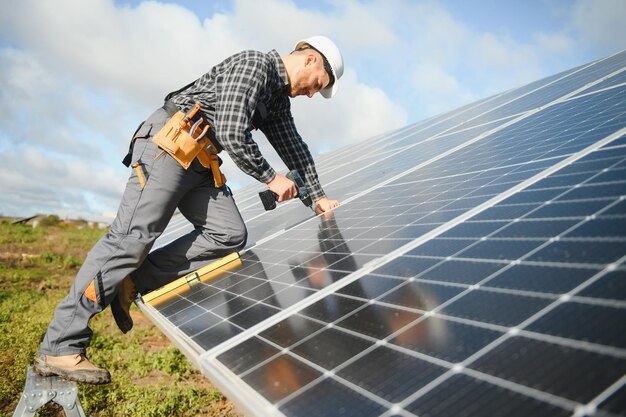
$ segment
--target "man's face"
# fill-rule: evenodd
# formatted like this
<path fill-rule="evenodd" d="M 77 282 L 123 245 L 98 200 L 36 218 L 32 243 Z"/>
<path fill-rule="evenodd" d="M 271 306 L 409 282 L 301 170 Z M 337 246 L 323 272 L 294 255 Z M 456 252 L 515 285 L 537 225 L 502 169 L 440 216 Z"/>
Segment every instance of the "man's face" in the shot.
<path fill-rule="evenodd" d="M 324 67 L 322 58 L 318 53 L 312 52 L 306 56 L 303 65 L 293 78 L 291 81 L 291 87 L 290 96 L 293 97 L 304 95 L 311 97 L 316 93 L 327 86 L 330 80 L 330 78 Z"/>

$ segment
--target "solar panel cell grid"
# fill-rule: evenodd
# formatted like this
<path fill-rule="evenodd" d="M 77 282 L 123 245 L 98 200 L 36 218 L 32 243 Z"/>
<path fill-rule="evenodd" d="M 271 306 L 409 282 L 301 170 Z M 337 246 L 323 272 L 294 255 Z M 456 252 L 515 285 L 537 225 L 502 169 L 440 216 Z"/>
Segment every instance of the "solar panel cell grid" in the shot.
<path fill-rule="evenodd" d="M 626 83 L 626 71 L 619 72 L 620 73 L 608 78 L 592 87 L 588 88 L 579 94 L 586 94 L 597 91 L 602 89 L 614 87 Z"/>
<path fill-rule="evenodd" d="M 516 417 L 539 416 L 547 417 L 570 416 L 570 412 L 545 402 L 537 400 L 475 378 L 461 374 L 453 376 L 442 384 L 440 389 L 433 390 L 405 408 L 414 414 L 424 417 L 452 416 L 475 417 Z"/>
<path fill-rule="evenodd" d="M 271 358 L 278 355 L 280 351 L 275 347 L 257 338 L 251 338 L 236 347 L 220 357 L 221 361 L 225 364 L 237 375 L 241 374 L 262 362 L 266 361 Z"/>
<path fill-rule="evenodd" d="M 384 412 L 386 408 L 380 404 L 331 379 L 325 379 L 293 398 L 282 406 L 280 410 L 288 415 L 296 415 L 309 417 L 313 417 L 323 415 L 327 416 L 338 415 L 356 415 L 366 417 L 370 417 L 377 416 Z M 319 400 L 323 398 L 323 402 Z"/>
<path fill-rule="evenodd" d="M 222 388 L 249 414 L 287 416 L 547 416 L 625 415 L 626 337 L 622 327 L 626 317 L 626 160 L 623 130 L 626 125 L 626 89 L 618 83 L 624 73 L 600 81 L 626 65 L 626 52 L 558 75 L 364 143 L 360 157 L 346 162 L 347 148 L 323 160 L 332 174 L 327 191 L 345 201 L 333 215 L 311 220 L 299 203 L 280 206 L 280 216 L 243 209 L 244 217 L 254 213 L 250 226 L 254 247 L 241 254 L 242 265 L 213 279 L 156 300 L 151 311 L 176 327 L 182 344 L 192 344 L 206 374 L 226 382 Z M 388 151 L 383 159 L 376 159 L 377 143 Z M 254 244 L 275 232 L 275 237 Z"/>
<path fill-rule="evenodd" d="M 447 361 L 452 364 L 464 361 L 507 333 L 483 326 L 488 323 L 506 327 L 516 326 L 532 317 L 548 305 L 558 302 L 558 292 L 551 296 L 544 294 L 533 296 L 522 293 L 503 293 L 481 290 L 472 290 L 467 294 L 446 305 L 441 311 L 444 316 L 449 315 L 450 319 L 431 317 L 421 321 L 416 317 L 415 324 L 389 341 L 391 344 L 442 360 Z M 375 323 L 388 323 L 392 321 L 388 316 L 373 313 L 366 319 L 361 319 L 358 312 L 343 318 L 342 322 L 365 323 L 360 324 L 360 328 L 347 328 L 360 334 L 380 339 L 388 337 L 389 331 L 381 331 L 385 327 Z M 547 239 L 530 241 L 526 238 L 516 243 L 527 243 L 518 246 L 513 255 L 503 256 L 507 261 L 516 260 L 533 251 L 540 244 L 549 245 Z M 485 262 L 486 257 L 480 257 L 481 262 L 473 262 L 482 267 L 491 265 L 492 268 L 478 275 L 478 279 L 487 280 L 485 284 L 490 285 L 487 277 L 492 276 L 499 270 L 507 270 L 506 265 L 501 263 Z M 564 274 L 572 281 L 562 289 L 568 289 L 592 275 L 597 270 L 580 268 L 582 269 L 569 269 L 577 274 Z M 565 223 L 559 221 L 557 226 L 551 226 L 544 232 L 540 233 L 545 238 L 558 235 L 569 229 L 578 230 L 574 227 L 575 220 L 571 220 Z M 588 341 L 592 339 L 593 335 L 579 336 L 585 334 L 584 325 L 580 328 L 572 329 L 566 337 L 561 334 L 555 336 L 584 340 Z M 443 343 L 435 337 L 423 337 L 424 333 L 428 335 L 429 329 L 445 329 L 444 333 L 447 339 L 453 338 L 454 343 Z M 476 241 L 469 239 L 447 239 L 460 245 L 454 249 L 470 246 L 476 247 L 485 241 Z M 493 260 L 501 259 L 500 253 L 508 253 L 508 247 L 504 251 L 493 248 L 484 252 Z M 604 320 L 603 322 L 607 327 L 604 333 L 615 333 L 615 323 L 621 323 L 621 320 Z M 510 233 L 511 229 L 518 228 L 519 221 L 501 228 L 502 231 L 507 231 L 515 237 L 519 232 Z M 427 275 L 429 271 L 437 270 L 431 267 L 416 278 L 426 277 L 430 279 L 437 278 L 436 274 Z M 537 327 L 531 327 L 527 330 L 541 333 L 539 330 L 546 326 L 543 321 L 538 321 Z M 361 316 L 368 317 L 364 312 L 373 311 L 380 307 L 374 305 L 369 305 L 362 310 Z M 551 197 L 568 196 L 568 188 L 559 188 L 557 194 Z M 515 268 L 540 269 L 537 265 L 514 265 L 509 271 Z M 341 310 L 340 315 L 329 317 L 323 317 L 328 321 L 345 315 L 347 308 Z M 606 166 L 614 165 L 617 160 L 604 158 Z M 459 261 L 447 260 L 440 265 L 444 265 L 468 261 Z M 394 297 L 381 297 L 381 302 L 394 301 Z M 604 199 L 605 208 L 616 201 Z M 396 329 L 400 329 L 411 322 L 400 322 Z M 408 259 L 421 259 L 409 256 L 395 259 L 404 259 L 405 265 Z M 457 254 L 461 257 L 467 256 L 467 251 L 462 250 Z M 369 325 L 381 332 L 377 334 L 368 329 Z M 385 270 L 388 274 L 393 261 L 386 265 Z M 479 327 L 470 325 L 471 322 L 484 323 Z M 448 272 L 442 274 L 445 278 L 456 274 Z M 545 315 L 547 322 L 552 323 L 551 315 Z M 456 317 L 470 322 L 449 320 Z M 398 286 L 397 292 L 410 286 Z M 408 301 L 413 298 L 404 294 L 403 298 Z M 465 274 L 468 268 L 457 268 Z M 506 200 L 501 203 L 506 206 L 511 202 Z M 602 206 L 596 205 L 597 211 L 602 211 Z M 426 308 L 419 308 L 420 312 L 431 310 Z M 553 314 L 563 314 L 558 308 Z M 579 219 L 578 223 L 585 224 L 585 219 Z M 567 208 L 567 203 L 562 203 L 561 208 Z M 511 281 L 515 282 L 524 281 L 518 278 Z M 584 158 L 580 166 L 586 166 Z M 493 227 L 486 233 L 494 233 Z M 341 321 L 335 324 L 341 329 Z M 563 286 L 560 280 L 556 280 L 558 284 Z M 530 210 L 538 207 L 531 205 Z M 571 278 L 571 275 L 576 275 L 578 278 Z M 512 248 L 516 241 L 511 241 Z M 538 277 L 535 272 L 531 277 Z M 593 173 L 587 177 L 594 178 Z M 596 331 L 596 339 L 598 334 L 604 334 Z M 604 341 L 604 345 L 612 344 Z M 392 289 L 388 294 L 395 293 Z M 543 333 L 550 334 L 549 330 Z M 433 242 L 446 240 L 440 239 Z M 410 271 L 411 267 L 404 270 Z M 530 233 L 536 235 L 536 231 Z M 398 275 L 410 275 L 406 273 Z M 415 308 L 414 305 L 407 308 Z M 593 328 L 593 325 L 585 327 Z M 562 268 L 557 270 L 563 272 Z"/>
<path fill-rule="evenodd" d="M 622 307 L 593 305 L 575 302 L 571 302 L 560 305 L 541 318 L 530 325 L 527 330 L 594 343 L 621 348 L 626 348 L 626 332 L 614 332 L 626 322 L 626 309 Z"/>
<path fill-rule="evenodd" d="M 617 271 L 613 271 L 606 274 L 598 280 L 585 288 L 579 293 L 580 296 L 596 298 L 622 301 L 626 300 L 626 270 L 619 270 Z"/>
<path fill-rule="evenodd" d="M 515 290 L 536 292 L 552 294 L 562 294 L 568 292 L 598 273 L 601 269 L 593 268 L 584 268 L 568 267 L 560 265 L 535 265 L 522 262 L 509 268 L 505 268 L 494 277 L 487 285 L 491 287 Z"/>
<path fill-rule="evenodd" d="M 523 337 L 511 337 L 476 361 L 470 367 L 479 371 L 528 387 L 552 394 L 578 403 L 585 404 L 593 399 L 614 382 L 624 375 L 626 371 L 626 360 L 585 350 Z"/>
<path fill-rule="evenodd" d="M 554 299 L 530 296 L 519 294 L 502 293 L 493 291 L 475 290 L 465 295 L 458 300 L 448 305 L 443 309 L 442 313 L 448 315 L 461 318 L 509 327 L 513 327 L 520 324 L 555 300 Z"/>
<path fill-rule="evenodd" d="M 243 381 L 254 387 L 257 391 L 274 403 L 284 399 L 295 392 L 300 388 L 310 383 L 322 375 L 321 372 L 295 359 L 291 355 L 282 354 L 275 357 L 268 362 L 242 376 Z"/>
<path fill-rule="evenodd" d="M 397 403 L 404 400 L 413 393 L 426 385 L 444 373 L 447 369 L 443 367 L 386 347 L 377 347 L 372 350 L 338 372 L 339 376 L 357 385 L 361 386 L 380 397 L 392 403 Z"/>

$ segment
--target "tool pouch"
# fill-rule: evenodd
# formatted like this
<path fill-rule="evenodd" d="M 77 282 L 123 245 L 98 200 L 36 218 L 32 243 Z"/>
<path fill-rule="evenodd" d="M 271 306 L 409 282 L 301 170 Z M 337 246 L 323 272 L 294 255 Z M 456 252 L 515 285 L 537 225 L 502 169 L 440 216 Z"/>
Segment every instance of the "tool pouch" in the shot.
<path fill-rule="evenodd" d="M 152 141 L 176 160 L 184 169 L 188 168 L 196 157 L 204 168 L 211 169 L 214 179 L 215 185 L 218 189 L 225 184 L 226 180 L 219 168 L 219 159 L 217 155 L 218 151 L 208 137 L 204 136 L 200 140 L 196 140 L 193 136 L 198 136 L 203 129 L 200 127 L 196 128 L 196 132 L 189 132 L 190 127 L 185 115 L 182 111 L 178 111 L 170 118 L 158 133 L 153 136 Z"/>
<path fill-rule="evenodd" d="M 183 128 L 187 124 L 182 120 L 186 117 L 183 112 L 179 111 L 171 117 L 157 134 L 153 136 L 152 141 L 171 156 L 185 169 L 187 169 L 203 148 L 204 138 L 197 142 L 189 133 L 187 128 Z"/>

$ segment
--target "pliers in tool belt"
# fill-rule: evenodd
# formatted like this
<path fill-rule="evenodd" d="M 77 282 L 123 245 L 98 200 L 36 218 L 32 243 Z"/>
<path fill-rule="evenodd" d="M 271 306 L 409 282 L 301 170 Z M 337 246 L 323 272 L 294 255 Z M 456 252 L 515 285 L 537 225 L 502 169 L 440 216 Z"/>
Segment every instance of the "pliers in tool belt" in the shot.
<path fill-rule="evenodd" d="M 203 121 L 204 121 L 202 117 L 200 117 L 193 125 L 190 130 L 190 135 L 193 139 L 194 136 L 193 136 L 197 128 L 202 125 Z M 205 125 L 201 132 L 198 136 L 194 138 L 197 142 L 201 140 L 206 134 L 209 128 L 209 124 Z"/>

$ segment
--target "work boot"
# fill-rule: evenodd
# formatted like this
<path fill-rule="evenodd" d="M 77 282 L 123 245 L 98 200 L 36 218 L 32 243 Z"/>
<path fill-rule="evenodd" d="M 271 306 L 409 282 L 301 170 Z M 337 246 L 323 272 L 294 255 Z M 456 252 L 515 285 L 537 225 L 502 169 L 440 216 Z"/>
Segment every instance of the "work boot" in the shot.
<path fill-rule="evenodd" d="M 131 330 L 133 326 L 133 322 L 129 312 L 130 307 L 137 296 L 137 291 L 133 282 L 130 276 L 127 276 L 122 282 L 117 294 L 110 304 L 114 319 L 120 330 L 124 333 L 126 333 Z"/>
<path fill-rule="evenodd" d="M 93 384 L 105 384 L 111 381 L 110 373 L 104 369 L 98 368 L 92 364 L 84 354 L 73 354 L 60 356 L 41 355 L 35 359 L 33 368 L 39 375 L 46 376 L 57 375 L 68 380 Z"/>

